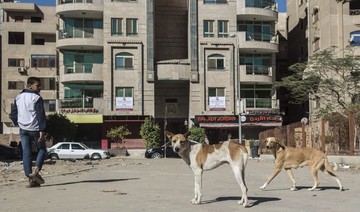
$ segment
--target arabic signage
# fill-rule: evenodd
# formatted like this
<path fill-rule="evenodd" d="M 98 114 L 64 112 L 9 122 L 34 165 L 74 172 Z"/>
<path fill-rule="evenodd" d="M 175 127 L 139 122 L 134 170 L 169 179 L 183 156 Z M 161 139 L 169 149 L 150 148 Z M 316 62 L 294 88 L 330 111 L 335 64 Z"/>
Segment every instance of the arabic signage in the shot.
<path fill-rule="evenodd" d="M 281 123 L 283 118 L 279 115 L 242 115 L 241 118 L 241 122 L 244 123 L 258 123 L 273 122 L 277 122 Z M 223 115 L 225 116 L 195 116 L 195 122 L 198 123 L 237 123 L 238 121 L 238 116 L 234 116 L 228 115 L 230 116 Z"/>

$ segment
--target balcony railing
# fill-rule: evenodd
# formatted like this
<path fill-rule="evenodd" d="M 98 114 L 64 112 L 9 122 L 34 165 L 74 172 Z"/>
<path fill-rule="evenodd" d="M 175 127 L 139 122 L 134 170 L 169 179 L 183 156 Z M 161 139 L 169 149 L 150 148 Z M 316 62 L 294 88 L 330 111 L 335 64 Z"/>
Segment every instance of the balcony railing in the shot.
<path fill-rule="evenodd" d="M 270 42 L 277 43 L 277 35 L 275 34 L 264 33 L 258 32 L 246 32 L 246 41 L 257 41 Z"/>
<path fill-rule="evenodd" d="M 272 69 L 273 68 L 269 66 L 255 65 L 246 65 L 246 74 L 249 75 L 263 75 L 270 76 L 272 75 L 271 71 Z"/>
<path fill-rule="evenodd" d="M 59 31 L 59 39 L 74 38 L 93 38 L 94 36 L 94 28 L 78 28 L 72 27 L 74 28 L 67 28 L 60 30 Z"/>
<path fill-rule="evenodd" d="M 349 11 L 349 14 L 352 15 L 360 15 L 360 9 L 353 9 Z"/>
<path fill-rule="evenodd" d="M 274 4 L 275 6 L 275 1 L 273 0 L 246 0 L 245 5 L 245 7 L 249 7 L 264 8 L 271 8 Z"/>
<path fill-rule="evenodd" d="M 63 4 L 76 3 L 93 3 L 93 0 L 59 0 L 59 2 L 58 0 L 59 4 Z"/>
<path fill-rule="evenodd" d="M 65 73 L 63 74 L 70 74 L 87 73 L 93 73 L 93 63 L 72 63 L 71 64 L 67 64 L 63 65 L 66 67 L 64 69 Z"/>
<path fill-rule="evenodd" d="M 265 108 L 269 109 L 274 108 L 274 107 L 277 103 L 277 101 L 276 99 L 266 98 L 246 98 L 246 108 Z"/>
<path fill-rule="evenodd" d="M 75 98 L 59 99 L 59 107 L 60 109 L 71 108 L 93 108 L 93 98 L 85 97 L 83 98 Z"/>

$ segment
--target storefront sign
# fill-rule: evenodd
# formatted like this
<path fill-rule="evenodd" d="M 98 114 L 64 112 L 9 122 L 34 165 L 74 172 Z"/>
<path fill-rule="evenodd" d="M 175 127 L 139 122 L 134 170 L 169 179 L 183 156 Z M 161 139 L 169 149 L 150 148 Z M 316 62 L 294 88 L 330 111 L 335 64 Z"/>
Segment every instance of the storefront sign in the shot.
<path fill-rule="evenodd" d="M 195 122 L 200 123 L 234 123 L 238 122 L 238 120 L 237 116 L 195 116 Z"/>
<path fill-rule="evenodd" d="M 243 118 L 242 121 L 244 123 L 253 123 L 270 122 L 282 122 L 282 117 L 279 115 L 245 115 L 246 119 L 244 120 Z"/>

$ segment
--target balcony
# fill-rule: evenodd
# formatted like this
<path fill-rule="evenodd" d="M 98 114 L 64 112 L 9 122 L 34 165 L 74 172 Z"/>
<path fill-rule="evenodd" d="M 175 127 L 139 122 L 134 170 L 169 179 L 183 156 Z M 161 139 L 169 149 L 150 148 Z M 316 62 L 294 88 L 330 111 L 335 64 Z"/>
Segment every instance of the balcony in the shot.
<path fill-rule="evenodd" d="M 186 61 L 188 60 L 171 60 L 167 61 L 162 61 L 158 62 L 156 66 L 157 74 L 157 80 L 190 80 L 190 64 Z"/>
<path fill-rule="evenodd" d="M 57 48 L 63 49 L 82 50 L 101 50 L 103 47 L 103 29 L 91 28 L 68 28 L 64 29 L 58 30 L 57 44 Z"/>
<path fill-rule="evenodd" d="M 246 109 L 279 109 L 279 101 L 278 99 L 266 98 L 245 98 L 245 101 Z"/>
<path fill-rule="evenodd" d="M 257 51 L 263 53 L 274 53 L 278 52 L 278 35 L 265 33 L 257 33 L 241 32 L 237 32 L 238 38 L 239 38 L 240 52 L 243 53 L 253 53 Z"/>
<path fill-rule="evenodd" d="M 240 65 L 240 76 L 241 82 L 259 82 L 263 83 L 272 84 L 273 82 L 273 73 L 272 68 L 271 66 L 251 65 Z"/>
<path fill-rule="evenodd" d="M 103 0 L 58 0 L 56 8 L 56 14 L 60 16 L 66 17 L 79 18 L 89 18 L 102 19 L 103 15 Z"/>
<path fill-rule="evenodd" d="M 237 15 L 239 19 L 252 21 L 256 19 L 258 21 L 277 21 L 278 19 L 278 4 L 274 2 L 276 1 L 270 0 L 238 0 Z"/>
<path fill-rule="evenodd" d="M 61 81 L 64 82 L 75 82 L 90 81 L 99 82 L 97 81 L 102 81 L 102 70 L 103 66 L 102 64 L 82 63 L 74 63 L 72 64 L 65 64 L 62 69 L 62 71 L 60 67 L 60 72 L 61 70 L 63 74 L 61 77 Z"/>

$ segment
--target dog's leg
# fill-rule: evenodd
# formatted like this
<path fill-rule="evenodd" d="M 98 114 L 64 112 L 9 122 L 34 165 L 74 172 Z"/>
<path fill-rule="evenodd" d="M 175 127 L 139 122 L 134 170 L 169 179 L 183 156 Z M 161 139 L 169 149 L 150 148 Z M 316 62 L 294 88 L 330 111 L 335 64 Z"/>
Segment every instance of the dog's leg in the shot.
<path fill-rule="evenodd" d="M 194 190 L 195 194 L 194 199 L 191 200 L 192 204 L 200 204 L 202 195 L 201 193 L 202 187 L 202 174 L 203 174 L 201 169 L 199 168 L 195 168 L 197 169 L 193 169 L 193 170 L 195 177 L 195 185 Z"/>
<path fill-rule="evenodd" d="M 243 206 L 244 207 L 248 206 L 247 189 L 244 176 L 245 176 L 245 167 L 240 166 L 242 165 L 231 164 L 231 166 L 233 170 L 236 180 L 240 187 L 242 192 L 242 196 L 240 201 L 238 201 L 238 204 Z"/>
<path fill-rule="evenodd" d="M 320 181 L 318 175 L 318 168 L 315 166 L 310 166 L 310 170 L 313 176 L 314 181 L 314 185 L 313 187 L 308 189 L 310 191 L 312 191 L 317 188 L 317 187 L 320 183 Z"/>
<path fill-rule="evenodd" d="M 281 169 L 281 167 L 276 166 L 272 174 L 264 184 L 264 185 L 259 188 L 262 190 L 264 190 L 269 183 L 280 173 Z"/>
<path fill-rule="evenodd" d="M 297 190 L 296 187 L 296 182 L 291 168 L 287 168 L 285 169 L 289 177 L 292 182 L 292 187 L 289 189 L 293 191 Z"/>
<path fill-rule="evenodd" d="M 325 163 L 325 169 L 328 174 L 337 182 L 339 186 L 339 190 L 342 191 L 343 191 L 343 187 L 342 186 L 339 178 L 335 175 L 333 171 L 336 171 L 337 169 L 338 168 L 336 163 L 334 161 L 334 166 L 336 167 L 332 169 L 326 161 Z"/>

